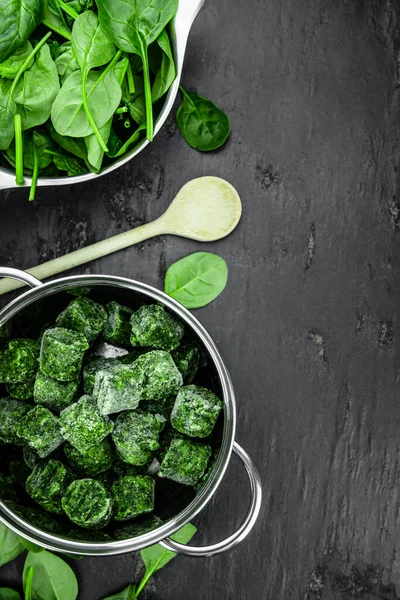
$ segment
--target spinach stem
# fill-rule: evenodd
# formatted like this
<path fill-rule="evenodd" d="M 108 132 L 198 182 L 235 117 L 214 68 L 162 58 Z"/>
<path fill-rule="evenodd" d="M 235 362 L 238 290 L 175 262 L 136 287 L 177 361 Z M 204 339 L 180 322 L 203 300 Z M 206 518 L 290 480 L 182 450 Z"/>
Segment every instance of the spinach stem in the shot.
<path fill-rule="evenodd" d="M 129 60 L 127 70 L 127 78 L 128 88 L 129 94 L 133 94 L 135 91 L 135 86 L 131 65 Z"/>
<path fill-rule="evenodd" d="M 119 108 L 115 111 L 116 116 L 117 115 L 122 114 L 128 112 L 128 108 L 125 106 L 123 106 Z"/>
<path fill-rule="evenodd" d="M 51 32 L 48 32 L 38 43 L 26 59 L 20 68 L 14 80 L 10 89 L 9 96 L 11 98 L 14 92 L 20 78 L 29 64 L 33 57 L 43 45 L 51 35 Z"/>
<path fill-rule="evenodd" d="M 21 117 L 18 113 L 14 117 L 15 143 L 15 150 L 16 168 L 15 166 L 16 174 L 16 178 L 15 180 L 17 185 L 24 185 L 23 159 L 23 145 L 22 128 Z"/>
<path fill-rule="evenodd" d="M 58 157 L 65 158 L 66 156 L 66 155 L 53 151 L 50 150 L 46 148 L 44 149 L 44 153 L 50 155 Z"/>
<path fill-rule="evenodd" d="M 145 99 L 146 115 L 146 126 L 147 136 L 146 136 L 149 141 L 152 141 L 154 136 L 153 120 L 152 97 L 150 75 L 149 67 L 147 50 L 147 46 L 142 46 L 142 56 L 143 66 L 144 86 Z"/>
<path fill-rule="evenodd" d="M 55 26 L 50 22 L 46 20 L 43 20 L 42 23 L 47 27 L 59 35 L 70 41 L 71 39 L 71 34 L 66 30 L 61 29 Z"/>
<path fill-rule="evenodd" d="M 71 17 L 74 19 L 76 19 L 79 15 L 76 11 L 72 9 L 69 5 L 62 0 L 58 0 L 58 2 L 60 6 L 61 9 Z"/>
<path fill-rule="evenodd" d="M 35 195 L 38 177 L 39 171 L 39 163 L 37 151 L 34 142 L 32 142 L 33 150 L 33 170 L 32 179 L 29 197 L 29 201 L 33 201 L 35 199 Z"/>
<path fill-rule="evenodd" d="M 104 141 L 90 111 L 86 94 L 87 69 L 84 67 L 82 70 L 82 100 L 83 106 L 89 122 L 103 151 L 107 153 L 108 149 Z"/>
<path fill-rule="evenodd" d="M 33 567 L 29 567 L 27 575 L 26 583 L 25 588 L 25 600 L 31 600 L 32 598 L 32 585 L 34 572 L 34 568 Z"/>

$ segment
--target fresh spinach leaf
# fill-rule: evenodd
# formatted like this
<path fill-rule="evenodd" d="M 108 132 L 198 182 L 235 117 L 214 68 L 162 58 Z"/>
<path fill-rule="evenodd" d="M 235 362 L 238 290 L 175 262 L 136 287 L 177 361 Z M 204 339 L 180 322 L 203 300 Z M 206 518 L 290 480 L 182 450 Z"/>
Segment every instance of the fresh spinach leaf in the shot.
<path fill-rule="evenodd" d="M 143 140 L 141 138 L 142 133 L 146 131 L 146 124 L 142 123 L 124 143 L 121 142 L 122 145 L 118 144 L 115 139 L 114 142 L 110 148 L 109 152 L 107 152 L 107 156 L 114 158 L 122 156 L 129 150 L 133 150 L 133 146 L 134 146 Z"/>
<path fill-rule="evenodd" d="M 57 152 L 49 151 L 45 152 L 52 156 L 54 164 L 58 170 L 62 171 L 66 171 L 69 176 L 72 176 L 84 174 L 86 171 L 85 167 L 75 158 L 73 156 L 65 155 Z"/>
<path fill-rule="evenodd" d="M 24 551 L 24 547 L 21 543 L 17 534 L 16 534 L 0 522 L 0 566 L 1 566 L 13 560 L 17 557 Z"/>
<path fill-rule="evenodd" d="M 140 551 L 140 554 L 145 566 L 145 574 L 136 591 L 138 597 L 152 575 L 157 571 L 161 569 L 178 555 L 158 544 L 153 545 Z M 189 542 L 197 531 L 196 527 L 189 523 L 176 533 L 171 536 L 173 540 L 185 544 Z"/>
<path fill-rule="evenodd" d="M 49 46 L 45 43 L 40 49 L 37 55 L 34 65 L 24 73 L 22 78 L 17 85 L 14 98 L 17 105 L 17 111 L 21 115 L 22 123 L 22 128 L 25 130 L 45 123 L 48 119 L 50 115 L 53 103 L 60 89 L 58 75 L 56 66 L 51 56 Z"/>
<path fill-rule="evenodd" d="M 155 74 L 155 79 L 152 88 L 152 99 L 153 103 L 162 97 L 170 88 L 176 77 L 176 69 L 168 35 L 165 29 L 163 30 L 158 37 L 156 41 L 149 49 L 149 59 L 150 67 Z M 152 47 L 155 51 L 156 45 L 161 51 L 161 59 L 158 58 L 156 52 L 151 53 Z M 152 67 L 152 55 L 154 62 Z"/>
<path fill-rule="evenodd" d="M 136 600 L 137 598 L 136 591 L 136 587 L 135 586 L 131 584 L 122 591 L 121 592 L 103 599 L 104 600 Z M 1 596 L 0 595 L 0 600 L 1 600 Z"/>
<path fill-rule="evenodd" d="M 60 82 L 62 85 L 65 81 L 71 74 L 79 69 L 79 65 L 72 50 L 71 43 L 66 41 L 60 48 L 59 54 L 55 61 L 56 66 L 59 77 Z"/>
<path fill-rule="evenodd" d="M 30 35 L 41 21 L 43 0 L 0 0 L 0 62 L 4 61 L 26 42 Z"/>
<path fill-rule="evenodd" d="M 70 75 L 64 83 L 52 106 L 51 117 L 52 123 L 56 131 L 62 136 L 83 137 L 90 135 L 93 130 L 83 107 L 82 94 L 82 79 L 80 70 Z M 98 128 L 103 127 L 112 116 L 119 105 L 121 98 L 121 89 L 112 69 L 105 72 L 92 71 L 88 74 L 86 89 L 89 108 Z"/>
<path fill-rule="evenodd" d="M 43 0 L 43 7 L 42 20 L 43 24 L 61 36 L 69 40 L 71 39 L 71 32 L 65 20 L 64 15 L 60 7 L 58 0 Z"/>
<path fill-rule="evenodd" d="M 222 146 L 226 141 L 230 133 L 230 122 L 226 114 L 217 106 L 207 99 L 197 94 L 185 91 L 182 87 L 180 87 L 183 97 L 182 102 L 178 109 L 176 116 L 177 125 L 182 135 L 187 143 L 194 148 L 201 151 L 209 151 L 214 150 Z"/>
<path fill-rule="evenodd" d="M 25 589 L 26 587 L 29 569 L 34 568 L 34 574 L 32 582 L 32 600 L 76 600 L 78 593 L 78 585 L 75 575 L 69 565 L 59 557 L 47 551 L 37 553 L 29 552 L 25 561 L 23 573 L 23 584 Z"/>
<path fill-rule="evenodd" d="M 129 3 L 124 0 L 97 0 L 100 23 L 103 29 L 118 48 L 126 52 L 137 54 L 142 58 L 146 107 L 146 124 L 147 138 L 152 141 L 154 133 L 151 84 L 148 57 L 148 46 L 157 39 L 162 31 L 175 14 L 178 6 L 178 0 L 133 0 Z"/>
<path fill-rule="evenodd" d="M 9 588 L 0 588 L 0 600 L 21 600 L 21 597 L 19 593 Z"/>
<path fill-rule="evenodd" d="M 213 301 L 224 289 L 226 285 L 228 277 L 228 268 L 224 259 L 214 254 L 206 252 L 196 252 L 178 261 L 170 266 L 166 274 L 164 285 L 164 292 L 177 300 L 187 308 L 191 309 L 203 307 Z"/>
<path fill-rule="evenodd" d="M 7 79 L 14 79 L 27 58 L 31 53 L 33 48 L 30 42 L 26 41 L 22 46 L 17 49 L 14 54 L 0 64 L 0 76 Z M 25 68 L 30 68 L 33 63 L 33 59 L 28 63 Z"/>
<path fill-rule="evenodd" d="M 7 150 L 13 139 L 14 135 L 14 116 L 17 111 L 17 106 L 11 95 L 11 82 L 7 80 L 0 80 L 0 150 Z"/>
<path fill-rule="evenodd" d="M 86 162 L 87 158 L 87 153 L 85 145 L 84 140 L 80 138 L 76 138 L 60 135 L 54 128 L 51 122 L 47 123 L 47 128 L 51 137 L 61 148 L 74 155 L 82 159 Z"/>
<path fill-rule="evenodd" d="M 44 551 L 44 549 L 36 544 L 33 543 L 25 539 L 21 536 L 19 536 L 20 541 L 26 550 L 36 553 Z"/>

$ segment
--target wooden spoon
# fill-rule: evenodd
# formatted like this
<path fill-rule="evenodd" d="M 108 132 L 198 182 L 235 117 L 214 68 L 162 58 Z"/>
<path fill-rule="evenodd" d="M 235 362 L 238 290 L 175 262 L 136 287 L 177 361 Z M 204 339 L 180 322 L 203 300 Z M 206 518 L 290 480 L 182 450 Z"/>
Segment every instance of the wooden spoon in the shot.
<path fill-rule="evenodd" d="M 190 181 L 183 186 L 164 214 L 154 221 L 144 225 L 70 253 L 27 270 L 31 274 L 40 279 L 44 279 L 141 242 L 152 237 L 167 234 L 179 236 L 203 242 L 209 242 L 221 239 L 229 234 L 235 229 L 241 218 L 242 207 L 239 195 L 233 186 L 221 178 L 210 176 L 205 176 Z M 0 283 L 0 295 L 23 286 L 24 284 L 15 280 L 3 279 Z"/>

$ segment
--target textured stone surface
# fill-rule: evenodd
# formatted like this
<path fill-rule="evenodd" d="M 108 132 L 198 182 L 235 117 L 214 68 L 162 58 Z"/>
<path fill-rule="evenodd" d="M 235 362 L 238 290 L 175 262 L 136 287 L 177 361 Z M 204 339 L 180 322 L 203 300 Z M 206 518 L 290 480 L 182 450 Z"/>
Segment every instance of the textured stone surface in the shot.
<path fill-rule="evenodd" d="M 229 555 L 197 560 L 181 557 L 156 575 L 143 600 L 175 600 L 177 596 L 199 600 L 323 600 L 400 598 L 399 510 L 400 412 L 398 381 L 400 361 L 399 281 L 400 221 L 399 172 L 399 36 L 398 4 L 391 0 L 247 0 L 206 0 L 190 36 L 183 80 L 186 86 L 210 97 L 226 109 L 232 120 L 232 136 L 223 151 L 198 155 L 179 136 L 172 118 L 150 147 L 133 162 L 106 177 L 78 186 L 40 189 L 36 203 L 26 202 L 26 191 L 0 192 L 0 263 L 24 268 L 158 217 L 180 187 L 191 178 L 207 174 L 223 176 L 237 186 L 244 203 L 242 223 L 228 239 L 205 246 L 185 240 L 163 237 L 75 270 L 134 277 L 161 289 L 166 266 L 192 251 L 209 250 L 222 254 L 231 269 L 227 289 L 217 301 L 195 313 L 218 343 L 233 378 L 238 402 L 237 438 L 257 461 L 263 479 L 265 495 L 260 522 L 253 533 Z M 200 529 L 196 544 L 220 540 L 238 525 L 248 506 L 246 475 L 234 458 L 215 500 L 194 522 Z M 82 600 L 97 600 L 121 589 L 140 572 L 139 559 L 129 555 L 110 558 L 87 558 L 72 565 L 79 574 Z M 2 581 L 20 583 L 20 573 L 11 564 L 2 568 Z"/>

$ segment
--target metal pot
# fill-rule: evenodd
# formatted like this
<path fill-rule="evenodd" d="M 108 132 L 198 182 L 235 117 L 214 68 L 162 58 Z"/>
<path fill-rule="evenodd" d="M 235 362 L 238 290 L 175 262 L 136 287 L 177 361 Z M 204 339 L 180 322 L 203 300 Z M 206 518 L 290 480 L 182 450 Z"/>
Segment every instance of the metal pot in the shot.
<path fill-rule="evenodd" d="M 158 133 L 165 122 L 172 109 L 175 100 L 178 93 L 188 36 L 193 22 L 205 0 L 179 0 L 178 10 L 170 25 L 170 34 L 173 52 L 176 65 L 177 76 L 166 97 L 164 105 L 155 123 L 154 130 L 154 136 Z M 39 177 L 37 186 L 71 185 L 69 184 L 84 182 L 110 172 L 116 169 L 126 163 L 142 151 L 150 142 L 146 139 L 139 146 L 109 166 L 101 170 L 99 174 L 89 173 L 72 177 L 63 177 L 45 178 Z M 0 189 L 7 189 L 21 187 L 16 185 L 15 178 L 15 172 L 0 167 Z M 27 176 L 24 179 L 24 187 L 30 187 L 31 183 L 31 178 Z"/>
<path fill-rule="evenodd" d="M 102 275 L 86 275 L 61 278 L 44 284 L 30 274 L 12 268 L 0 268 L 0 277 L 11 277 L 27 284 L 33 288 L 8 304 L 0 313 L 0 326 L 35 303 L 35 310 L 39 309 L 41 301 L 52 307 L 67 290 L 87 285 L 96 293 L 111 294 L 115 297 L 123 295 L 125 302 L 157 302 L 163 305 L 173 314 L 184 323 L 188 331 L 194 334 L 207 352 L 224 401 L 224 422 L 222 428 L 222 440 L 218 458 L 210 478 L 195 498 L 182 510 L 156 529 L 142 535 L 121 541 L 103 542 L 81 542 L 43 531 L 23 519 L 12 511 L 5 503 L 0 500 L 0 520 L 17 533 L 30 541 L 54 551 L 84 555 L 109 555 L 135 551 L 152 544 L 159 543 L 171 550 L 193 556 L 212 556 L 232 548 L 246 537 L 254 526 L 261 508 L 262 490 L 259 474 L 251 458 L 235 440 L 236 420 L 236 410 L 234 392 L 230 376 L 214 342 L 208 332 L 194 316 L 178 302 L 151 286 L 126 278 Z M 171 535 L 187 523 L 204 508 L 218 488 L 230 461 L 232 452 L 237 454 L 245 466 L 249 479 L 251 495 L 250 505 L 246 517 L 238 529 L 225 540 L 205 547 L 196 547 L 183 545 L 170 539 Z"/>

